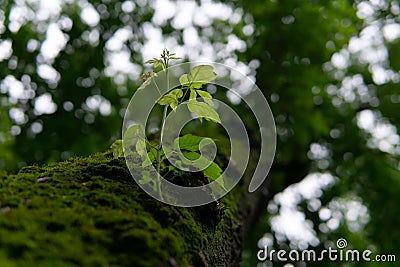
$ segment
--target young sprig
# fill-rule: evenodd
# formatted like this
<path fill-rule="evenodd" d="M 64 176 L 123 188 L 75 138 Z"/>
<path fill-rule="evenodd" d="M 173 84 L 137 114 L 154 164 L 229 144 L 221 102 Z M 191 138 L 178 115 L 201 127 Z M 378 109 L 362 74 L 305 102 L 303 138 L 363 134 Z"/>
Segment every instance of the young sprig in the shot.
<path fill-rule="evenodd" d="M 188 134 L 176 138 L 173 142 L 173 147 L 163 147 L 164 129 L 169 107 L 175 112 L 179 104 L 184 104 L 190 112 L 196 115 L 201 122 L 203 119 L 218 123 L 222 122 L 214 106 L 212 95 L 203 88 L 217 77 L 212 65 L 199 65 L 190 69 L 188 73 L 184 74 L 179 77 L 180 86 L 173 89 L 164 94 L 160 93 L 160 97 L 155 101 L 160 105 L 165 107 L 161 117 L 160 130 L 160 136 L 158 142 L 158 146 L 153 146 L 145 137 L 137 134 L 143 132 L 142 128 L 131 126 L 129 134 L 132 135 L 132 139 L 138 139 L 135 147 L 136 151 L 143 160 L 142 165 L 142 178 L 139 183 L 143 184 L 152 183 L 153 189 L 159 193 L 160 200 L 164 198 L 161 193 L 161 180 L 160 176 L 161 166 L 161 162 L 165 159 L 173 160 L 176 165 L 186 169 L 190 167 L 202 170 L 203 174 L 211 181 L 216 180 L 225 191 L 223 179 L 218 179 L 222 174 L 222 170 L 217 164 L 202 156 L 199 150 L 201 142 L 204 138 Z M 167 77 L 165 87 L 169 89 L 169 61 L 181 59 L 165 48 L 159 58 L 154 58 L 145 62 L 153 65 L 154 71 L 161 66 Z M 152 71 L 142 75 L 143 83 L 137 90 L 141 90 L 147 87 L 151 82 L 156 73 Z M 158 176 L 153 184 L 147 167 L 155 163 Z M 121 150 L 115 149 L 114 155 L 121 155 Z M 203 148 L 206 146 L 202 143 Z"/>
<path fill-rule="evenodd" d="M 153 68 L 155 69 L 159 67 L 161 65 L 164 72 L 169 66 L 169 61 L 172 60 L 178 60 L 182 58 L 177 57 L 175 53 L 171 53 L 168 49 L 163 49 L 162 53 L 160 58 L 154 58 L 145 62 L 147 64 L 153 64 Z"/>

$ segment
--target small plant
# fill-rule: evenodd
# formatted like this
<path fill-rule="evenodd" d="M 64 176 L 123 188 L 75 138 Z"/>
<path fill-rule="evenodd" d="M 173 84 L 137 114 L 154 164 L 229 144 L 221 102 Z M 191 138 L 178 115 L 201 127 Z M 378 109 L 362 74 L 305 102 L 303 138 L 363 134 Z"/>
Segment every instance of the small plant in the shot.
<path fill-rule="evenodd" d="M 126 131 L 125 136 L 137 139 L 135 149 L 142 159 L 142 173 L 139 183 L 143 184 L 147 184 L 151 183 L 153 190 L 159 192 L 161 198 L 161 185 L 160 178 L 161 164 L 165 159 L 174 160 L 174 165 L 184 170 L 193 169 L 202 170 L 203 174 L 211 181 L 217 180 L 220 186 L 225 190 L 223 179 L 216 179 L 221 176 L 222 170 L 217 164 L 211 161 L 199 153 L 201 149 L 206 147 L 212 143 L 211 139 L 188 134 L 175 139 L 171 148 L 163 147 L 163 142 L 166 118 L 169 112 L 175 112 L 177 108 L 180 104 L 185 104 L 190 112 L 196 115 L 201 122 L 204 119 L 210 121 L 220 123 L 221 121 L 212 101 L 212 95 L 202 88 L 217 77 L 213 67 L 209 65 L 200 65 L 191 69 L 188 74 L 183 74 L 179 79 L 180 85 L 158 99 L 157 103 L 164 107 L 161 119 L 160 136 L 157 145 L 154 141 L 149 141 L 145 136 L 141 136 L 138 132 L 143 132 L 139 125 L 132 126 Z M 153 64 L 154 70 L 161 66 L 167 77 L 165 87 L 169 89 L 168 69 L 170 61 L 180 59 L 165 48 L 160 57 L 149 60 L 145 63 Z M 153 72 L 149 72 L 142 75 L 144 82 L 138 90 L 144 90 L 151 82 L 154 76 L 158 76 Z M 158 178 L 156 182 L 151 178 L 150 171 L 145 168 L 153 164 L 156 166 Z M 122 153 L 121 144 L 113 144 L 114 156 L 121 156 Z M 173 170 L 175 166 L 169 165 L 168 169 Z"/>

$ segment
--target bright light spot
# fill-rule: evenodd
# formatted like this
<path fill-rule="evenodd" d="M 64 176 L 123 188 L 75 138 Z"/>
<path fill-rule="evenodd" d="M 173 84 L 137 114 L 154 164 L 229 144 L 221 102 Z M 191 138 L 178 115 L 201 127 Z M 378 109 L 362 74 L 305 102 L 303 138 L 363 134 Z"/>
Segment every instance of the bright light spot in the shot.
<path fill-rule="evenodd" d="M 271 219 L 271 224 L 273 229 L 278 233 L 277 238 L 282 240 L 278 241 L 290 240 L 291 244 L 303 249 L 307 248 L 309 244 L 314 245 L 314 246 L 319 244 L 319 241 L 313 228 L 309 221 L 306 221 L 304 213 L 287 207 L 282 207 L 279 216 L 276 216 Z"/>
<path fill-rule="evenodd" d="M 54 113 L 57 109 L 57 105 L 53 102 L 52 97 L 49 93 L 46 93 L 40 96 L 35 99 L 34 110 L 35 115 L 50 114 Z"/>
<path fill-rule="evenodd" d="M 393 24 L 388 24 L 383 27 L 383 34 L 386 39 L 390 42 L 392 42 L 399 38 L 400 36 L 400 26 L 399 24 L 391 23 Z"/>
<path fill-rule="evenodd" d="M 270 233 L 266 233 L 258 242 L 258 247 L 262 249 L 262 248 L 267 247 L 272 247 L 274 238 L 273 237 Z"/>
<path fill-rule="evenodd" d="M 226 48 L 229 52 L 233 52 L 233 51 L 237 50 L 241 52 L 244 52 L 246 49 L 246 44 L 243 40 L 239 39 L 236 35 L 232 34 L 231 33 L 228 37 L 228 43 Z"/>
<path fill-rule="evenodd" d="M 111 114 L 111 104 L 109 100 L 100 95 L 94 95 L 89 97 L 88 97 L 85 102 L 86 108 L 87 110 L 93 112 L 98 110 L 102 116 L 107 116 Z M 91 119 L 89 118 L 88 118 L 89 120 Z"/>
<path fill-rule="evenodd" d="M 43 127 L 41 123 L 39 122 L 35 122 L 31 124 L 31 131 L 35 134 L 36 134 L 40 133 L 43 129 Z"/>
<path fill-rule="evenodd" d="M 193 1 L 181 1 L 176 5 L 177 9 L 176 14 L 173 19 L 172 22 L 172 26 L 177 29 L 183 29 L 189 27 L 193 24 L 193 20 L 194 14 L 196 7 L 196 3 Z"/>
<path fill-rule="evenodd" d="M 9 17 L 9 22 L 8 27 L 11 32 L 17 32 L 20 28 L 27 20 L 31 20 L 35 17 L 35 13 L 26 6 L 21 2 L 16 2 L 16 5 L 13 6 L 10 12 Z"/>
<path fill-rule="evenodd" d="M 100 114 L 104 116 L 107 116 L 111 114 L 111 104 L 108 100 L 104 100 L 100 105 L 99 108 Z"/>
<path fill-rule="evenodd" d="M 9 75 L 5 77 L 1 83 L 0 88 L 0 92 L 3 93 L 8 93 L 11 98 L 20 99 L 24 98 L 24 87 L 23 83 L 17 80 L 14 76 L 10 75 Z"/>
<path fill-rule="evenodd" d="M 42 78 L 50 82 L 58 82 L 59 78 L 60 80 L 60 75 L 54 68 L 49 65 L 45 64 L 43 64 L 38 66 L 37 71 L 38 75 Z"/>
<path fill-rule="evenodd" d="M 22 109 L 18 108 L 11 108 L 9 111 L 9 115 L 12 120 L 17 124 L 21 125 L 26 123 L 28 121 L 28 117 L 24 112 Z"/>
<path fill-rule="evenodd" d="M 372 77 L 376 85 L 381 85 L 388 82 L 389 80 L 389 72 L 385 70 L 382 66 L 378 65 L 373 65 L 371 66 L 370 67 L 370 72 L 372 73 Z"/>
<path fill-rule="evenodd" d="M 194 24 L 203 28 L 208 27 L 212 24 L 212 19 L 210 19 L 207 13 L 207 11 L 202 8 L 199 8 L 196 12 L 195 17 L 194 15 L 193 20 Z"/>
<path fill-rule="evenodd" d="M 336 218 L 332 218 L 326 223 L 327 225 L 330 229 L 331 230 L 333 231 L 337 229 L 340 225 L 340 220 L 339 220 Z"/>
<path fill-rule="evenodd" d="M 41 21 L 49 19 L 50 17 L 57 16 L 61 11 L 61 0 L 40 0 L 40 5 L 38 10 L 36 14 L 36 18 Z"/>
<path fill-rule="evenodd" d="M 64 35 L 57 24 L 55 23 L 51 23 L 48 28 L 47 31 L 46 36 L 46 40 L 42 43 L 41 50 L 41 54 L 48 60 L 54 59 L 65 46 L 68 40 L 68 39 L 67 35 Z"/>
<path fill-rule="evenodd" d="M 332 214 L 330 210 L 329 209 L 324 207 L 319 210 L 319 216 L 322 221 L 326 221 L 331 218 Z"/>
<path fill-rule="evenodd" d="M 366 19 L 371 17 L 374 13 L 374 9 L 372 5 L 366 1 L 364 1 L 359 4 L 358 3 L 357 10 L 357 16 L 362 19 Z"/>
<path fill-rule="evenodd" d="M 107 60 L 108 66 L 104 71 L 104 72 L 107 76 L 112 77 L 114 76 L 118 73 L 122 73 L 129 76 L 132 80 L 136 80 L 139 78 L 142 68 L 138 65 L 131 62 L 130 59 L 131 57 L 130 52 L 126 51 L 119 51 L 121 52 L 117 52 L 108 54 Z"/>
<path fill-rule="evenodd" d="M 11 135 L 15 136 L 20 134 L 21 132 L 21 127 L 17 125 L 13 125 L 10 130 Z"/>
<path fill-rule="evenodd" d="M 33 52 L 37 50 L 40 46 L 40 42 L 36 40 L 32 39 L 30 39 L 27 44 L 27 51 L 29 52 Z"/>
<path fill-rule="evenodd" d="M 242 30 L 242 31 L 246 36 L 250 36 L 254 33 L 255 29 L 255 28 L 253 24 L 249 24 L 249 25 L 244 26 Z"/>
<path fill-rule="evenodd" d="M 11 40 L 7 39 L 8 40 L 0 41 L 0 62 L 4 60 L 9 58 L 12 54 L 13 50 L 12 49 L 12 44 Z"/>
<path fill-rule="evenodd" d="M 135 6 L 134 2 L 130 1 L 126 1 L 124 2 L 123 2 L 121 6 L 122 10 L 126 13 L 129 13 L 133 11 L 135 7 Z"/>
<path fill-rule="evenodd" d="M 348 65 L 349 55 L 344 50 L 339 53 L 335 53 L 332 57 L 332 62 L 333 66 L 334 66 L 339 69 L 345 69 Z"/>
<path fill-rule="evenodd" d="M 294 23 L 295 19 L 296 18 L 292 15 L 287 15 L 289 16 L 282 17 L 281 22 L 282 20 L 282 23 L 286 24 L 290 24 Z"/>
<path fill-rule="evenodd" d="M 176 10 L 176 4 L 170 1 L 166 0 L 158 0 L 154 3 L 153 7 L 155 11 L 154 16 L 153 14 L 152 22 L 158 25 L 162 26 L 166 24 L 167 20 L 172 18 L 175 14 Z M 180 4 L 181 3 L 177 4 L 180 5 Z"/>
<path fill-rule="evenodd" d="M 6 28 L 4 24 L 5 17 L 4 12 L 3 10 L 0 10 L 0 34 L 3 34 Z"/>
<path fill-rule="evenodd" d="M 165 48 L 164 41 L 162 37 L 162 32 L 160 28 L 156 27 L 150 23 L 145 22 L 142 27 L 144 35 L 146 41 L 141 51 L 143 56 L 146 60 L 149 59 L 156 57 L 158 58 L 160 55 L 161 51 Z"/>
<path fill-rule="evenodd" d="M 185 44 L 189 46 L 199 46 L 201 42 L 200 41 L 197 30 L 193 27 L 189 27 L 183 30 L 183 39 Z"/>
<path fill-rule="evenodd" d="M 228 20 L 231 16 L 233 12 L 232 8 L 228 5 L 221 3 L 217 3 L 209 1 L 205 1 L 203 2 L 202 3 L 201 8 L 206 11 L 206 13 L 212 20 L 216 19 L 223 20 L 223 21 Z"/>
<path fill-rule="evenodd" d="M 88 25 L 92 27 L 96 26 L 99 22 L 100 20 L 100 16 L 93 6 L 89 4 L 87 4 L 82 10 L 80 15 L 82 20 Z"/>
<path fill-rule="evenodd" d="M 313 160 L 324 159 L 329 157 L 330 153 L 327 147 L 317 143 L 314 143 L 310 145 L 310 150 L 308 154 L 308 157 Z"/>
<path fill-rule="evenodd" d="M 298 183 L 290 186 L 281 193 L 277 194 L 274 198 L 275 203 L 281 206 L 278 215 L 274 216 L 271 221 L 272 227 L 276 234 L 278 240 L 283 241 L 286 239 L 290 241 L 291 245 L 303 249 L 307 248 L 308 244 L 315 246 L 319 244 L 319 241 L 314 230 L 311 222 L 305 218 L 305 214 L 299 211 L 297 205 L 304 199 L 312 201 L 321 196 L 322 190 L 331 186 L 334 181 L 334 177 L 329 174 L 315 173 L 317 174 L 311 174 Z"/>
<path fill-rule="evenodd" d="M 357 118 L 357 123 L 360 128 L 364 130 L 371 135 L 368 141 L 368 146 L 373 148 L 377 148 L 384 152 L 394 154 L 399 154 L 400 137 L 397 133 L 397 128 L 388 122 L 374 114 L 371 110 L 365 110 L 358 113 Z"/>
<path fill-rule="evenodd" d="M 130 27 L 126 27 L 116 31 L 112 37 L 108 40 L 106 44 L 106 48 L 111 51 L 118 51 L 122 49 L 124 45 L 125 42 L 129 40 L 133 35 L 132 30 Z"/>
<path fill-rule="evenodd" d="M 370 110 L 363 110 L 358 114 L 358 118 L 357 123 L 359 127 L 365 130 L 370 131 L 372 130 L 375 124 L 375 117 L 374 113 Z"/>
<path fill-rule="evenodd" d="M 73 22 L 69 17 L 63 16 L 58 20 L 58 24 L 63 31 L 70 31 L 73 25 Z"/>
<path fill-rule="evenodd" d="M 336 198 L 331 201 L 328 205 L 328 209 L 332 214 L 332 218 L 328 220 L 327 225 L 331 230 L 336 230 L 339 226 L 341 221 L 345 221 L 348 227 L 351 232 L 358 232 L 362 230 L 368 222 L 370 218 L 367 207 L 363 204 L 360 198 L 351 196 L 346 198 Z"/>
<path fill-rule="evenodd" d="M 235 93 L 230 90 L 226 93 L 226 95 L 227 97 L 232 104 L 236 105 L 240 104 L 241 100 L 240 96 L 236 93 Z"/>
<path fill-rule="evenodd" d="M 68 112 L 73 110 L 74 106 L 72 102 L 68 101 L 67 101 L 65 102 L 64 102 L 63 106 L 64 110 Z"/>

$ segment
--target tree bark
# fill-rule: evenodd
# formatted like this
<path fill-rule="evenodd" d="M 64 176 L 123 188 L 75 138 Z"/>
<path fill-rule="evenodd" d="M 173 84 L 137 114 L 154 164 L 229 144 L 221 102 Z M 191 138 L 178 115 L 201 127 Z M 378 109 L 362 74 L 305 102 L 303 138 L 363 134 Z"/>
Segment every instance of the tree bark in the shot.
<path fill-rule="evenodd" d="M 240 261 L 244 238 L 256 221 L 262 209 L 272 195 L 267 193 L 266 186 L 251 194 L 247 192 L 248 183 L 245 179 L 220 201 L 202 207 L 192 208 L 182 208 L 166 205 L 151 198 L 139 188 L 129 174 L 123 159 L 115 159 L 109 151 L 84 158 L 75 158 L 68 161 L 42 167 L 36 166 L 25 167 L 16 175 L 1 175 L 0 194 L 0 261 L 6 266 L 41 266 L 45 265 L 60 266 L 237 266 Z M 223 212 L 222 206 L 229 208 Z"/>

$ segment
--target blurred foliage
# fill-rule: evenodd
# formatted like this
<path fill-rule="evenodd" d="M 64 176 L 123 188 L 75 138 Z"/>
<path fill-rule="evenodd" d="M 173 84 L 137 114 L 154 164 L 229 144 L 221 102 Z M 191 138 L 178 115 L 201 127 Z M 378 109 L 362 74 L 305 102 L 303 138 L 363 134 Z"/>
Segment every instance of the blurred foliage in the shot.
<path fill-rule="evenodd" d="M 318 242 L 299 246 L 284 231 L 274 228 L 272 221 L 287 207 L 276 198 L 270 204 L 271 208 L 261 222 L 264 226 L 262 231 L 272 233 L 268 238 L 275 249 L 302 249 L 312 245 L 319 252 L 328 246 L 335 246 L 336 239 L 347 238 L 351 248 L 370 249 L 376 253 L 396 254 L 398 259 L 397 241 L 400 237 L 398 207 L 400 187 L 399 142 L 399 79 L 398 66 L 400 58 L 395 55 L 398 51 L 399 32 L 395 33 L 396 38 L 390 37 L 388 25 L 398 25 L 399 5 L 396 1 L 243 1 L 244 8 L 253 15 L 254 23 L 258 33 L 251 48 L 241 55 L 242 60 L 260 59 L 260 67 L 257 71 L 257 83 L 271 98 L 271 107 L 275 116 L 279 138 L 277 154 L 271 177 L 272 189 L 280 192 L 306 174 L 315 173 L 328 173 L 335 177 L 334 185 L 326 189 L 323 196 L 308 198 L 299 194 L 292 196 L 300 198 L 293 210 L 304 214 L 303 223 L 311 225 L 310 231 L 318 238 Z M 249 250 L 245 251 L 243 266 L 252 266 L 256 265 L 257 240 L 263 236 L 258 232 L 248 242 Z M 344 207 L 353 201 L 359 203 L 360 207 L 365 206 L 367 210 L 352 210 Z M 357 262 L 345 266 L 382 266 L 375 262 Z M 307 266 L 337 266 L 337 262 L 307 263 Z M 327 219 L 319 213 L 324 209 L 329 209 L 330 215 Z M 350 212 L 361 212 L 359 217 L 353 218 Z M 274 263 L 274 266 L 282 266 L 287 263 Z M 372 125 L 365 126 L 367 120 Z M 315 208 L 311 203 L 317 203 Z"/>
<path fill-rule="evenodd" d="M 40 6 L 34 2 L 14 1 L 3 2 L 0 14 L 1 50 L 11 41 L 13 53 L 0 57 L 1 101 L 0 167 L 11 170 L 27 164 L 57 161 L 75 155 L 86 155 L 105 148 L 118 138 L 124 109 L 139 83 L 146 48 L 151 37 L 161 32 L 164 44 L 179 56 L 192 60 L 208 56 L 213 60 L 233 65 L 256 79 L 258 85 L 269 99 L 276 121 L 278 140 L 276 159 L 270 175 L 272 193 L 278 193 L 312 173 L 326 173 L 336 178 L 333 186 L 324 190 L 324 195 L 311 199 L 303 198 L 295 209 L 303 213 L 319 241 L 315 249 L 321 249 L 340 237 L 345 237 L 355 247 L 361 249 L 371 246 L 375 252 L 398 253 L 399 226 L 400 156 L 398 129 L 400 125 L 398 113 L 400 100 L 399 85 L 399 5 L 397 1 L 298 0 L 264 1 L 251 0 L 217 3 L 211 7 L 204 1 L 180 1 L 173 10 L 170 3 L 159 1 L 96 1 L 64 2 L 59 13 L 42 17 L 34 15 Z M 345 208 L 326 221 L 320 217 L 321 208 L 332 210 L 335 203 L 355 200 L 367 208 L 368 222 L 347 221 Z M 291 242 L 290 238 L 266 227 L 279 212 L 280 205 L 276 198 L 269 204 L 279 206 L 263 218 L 264 232 L 271 231 L 275 248 L 288 248 Z M 200 12 L 195 13 L 192 23 L 183 27 L 176 20 L 179 6 L 188 8 L 189 2 L 209 15 L 209 22 L 199 19 Z M 57 25 L 65 40 L 53 57 L 44 44 L 52 25 Z M 37 100 L 41 96 L 50 97 L 58 109 L 48 113 L 38 112 Z M 262 235 L 256 232 L 247 251 L 249 267 L 256 262 L 257 241 Z M 84 21 L 83 12 L 93 8 L 100 18 L 98 22 Z M 6 84 L 14 79 L 22 84 L 24 93 L 18 93 L 18 88 L 8 88 Z M 167 15 L 163 18 L 154 10 L 158 3 L 164 3 Z M 27 15 L 22 19 L 15 19 L 15 9 L 26 8 Z M 114 69 L 127 58 L 131 63 L 127 69 Z M 193 44 L 191 38 L 184 38 L 189 33 L 195 32 L 200 43 Z M 212 8 L 221 10 L 229 15 L 212 15 Z M 328 227 L 328 221 L 334 219 L 339 221 L 337 226 Z M 315 209 L 309 209 L 310 201 L 320 201 Z M 324 266 L 336 266 L 335 263 L 318 263 Z M 218 90 L 216 94 L 219 98 L 227 97 Z M 349 223 L 356 223 L 361 227 L 351 228 Z M 47 76 L 41 72 L 52 67 Z M 117 35 L 122 41 L 112 43 Z M 256 140 L 258 132 L 251 132 Z M 120 57 L 111 57 L 121 51 Z M 126 32 L 133 33 L 124 38 Z"/>

